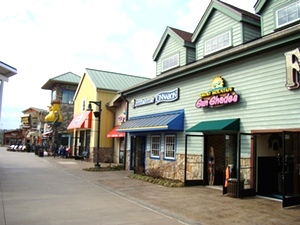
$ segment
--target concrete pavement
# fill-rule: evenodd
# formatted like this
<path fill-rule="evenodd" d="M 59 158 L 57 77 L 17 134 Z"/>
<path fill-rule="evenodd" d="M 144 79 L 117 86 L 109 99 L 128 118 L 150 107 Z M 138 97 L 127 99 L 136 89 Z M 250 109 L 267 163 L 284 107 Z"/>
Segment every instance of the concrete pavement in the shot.
<path fill-rule="evenodd" d="M 31 224 L 138 224 L 243 224 L 300 224 L 300 207 L 285 209 L 281 208 L 281 202 L 256 197 L 239 199 L 221 195 L 221 191 L 205 187 L 193 187 L 175 188 L 165 187 L 133 179 L 128 177 L 129 171 L 97 172 L 88 172 L 81 169 L 92 167 L 94 164 L 78 160 L 36 156 L 32 153 L 7 152 L 5 148 L 0 148 L 0 184 L 1 190 L 0 201 L 0 224 L 8 225 Z"/>

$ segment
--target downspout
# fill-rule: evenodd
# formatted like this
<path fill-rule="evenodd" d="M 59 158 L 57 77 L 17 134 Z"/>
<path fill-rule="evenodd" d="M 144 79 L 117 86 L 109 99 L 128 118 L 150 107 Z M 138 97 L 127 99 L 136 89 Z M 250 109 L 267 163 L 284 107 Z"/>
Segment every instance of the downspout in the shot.
<path fill-rule="evenodd" d="M 124 162 L 123 169 L 126 170 L 126 166 L 127 152 L 127 133 L 125 133 L 124 142 Z M 126 121 L 128 121 L 129 107 L 129 102 L 125 96 L 124 97 L 123 93 L 121 93 L 121 97 L 125 102 L 126 100 Z M 129 164 L 128 171 L 130 167 L 130 166 Z"/>
<path fill-rule="evenodd" d="M 113 119 L 114 117 L 113 124 L 113 128 L 115 125 L 115 120 L 116 114 L 116 110 L 112 109 L 108 106 L 109 103 L 106 104 L 106 109 L 107 109 L 113 113 Z M 114 137 L 113 139 L 113 143 L 112 147 L 113 151 L 113 159 L 114 157 L 115 143 Z"/>

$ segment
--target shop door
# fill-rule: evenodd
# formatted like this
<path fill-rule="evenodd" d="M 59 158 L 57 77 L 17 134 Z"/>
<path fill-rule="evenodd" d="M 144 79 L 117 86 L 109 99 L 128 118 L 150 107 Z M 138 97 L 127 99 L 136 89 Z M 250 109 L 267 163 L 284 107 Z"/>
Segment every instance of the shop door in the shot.
<path fill-rule="evenodd" d="M 227 194 L 234 195 L 236 198 L 237 192 L 236 186 L 237 176 L 237 135 L 235 134 L 227 134 L 225 135 L 221 135 L 225 138 L 224 147 L 225 151 L 224 152 L 224 156 L 225 162 L 224 160 L 223 179 L 223 194 Z"/>
<path fill-rule="evenodd" d="M 145 155 L 146 137 L 144 136 L 133 136 L 131 137 L 132 149 L 132 154 L 131 167 L 134 171 L 136 173 L 141 174 L 145 172 Z"/>
<path fill-rule="evenodd" d="M 223 189 L 223 193 L 226 193 L 235 197 L 242 197 L 253 196 L 256 194 L 255 187 L 255 165 L 256 143 L 256 136 L 253 134 L 244 133 L 240 133 L 235 137 L 237 138 L 236 153 L 236 158 L 234 154 L 234 149 L 233 142 L 226 140 L 226 159 L 229 163 L 225 171 L 225 177 Z M 235 136 L 230 135 L 229 138 L 233 138 Z M 228 139 L 227 135 L 225 139 Z"/>
<path fill-rule="evenodd" d="M 298 132 L 283 132 L 283 146 L 282 169 L 283 193 L 282 206 L 287 207 L 296 205 L 300 205 L 300 164 L 299 160 L 300 150 L 299 143 L 300 141 Z"/>

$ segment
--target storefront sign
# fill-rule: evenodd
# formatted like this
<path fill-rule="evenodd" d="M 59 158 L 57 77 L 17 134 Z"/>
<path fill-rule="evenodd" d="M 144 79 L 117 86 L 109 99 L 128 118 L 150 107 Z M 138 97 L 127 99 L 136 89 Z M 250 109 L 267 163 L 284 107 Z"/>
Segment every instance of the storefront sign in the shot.
<path fill-rule="evenodd" d="M 204 92 L 200 94 L 200 98 L 196 101 L 195 106 L 197 108 L 214 107 L 218 107 L 238 102 L 239 100 L 239 95 L 236 94 L 233 87 L 226 87 L 224 83 L 224 79 L 220 76 L 216 76 L 212 81 L 211 85 L 212 89 L 206 92 Z"/>
<path fill-rule="evenodd" d="M 162 102 L 171 102 L 177 100 L 179 96 L 179 90 L 177 87 L 175 90 L 162 92 L 158 93 L 155 98 L 155 104 L 158 104 Z"/>
<path fill-rule="evenodd" d="M 160 92 L 154 97 L 147 97 L 139 100 L 135 99 L 132 102 L 132 107 L 134 108 L 150 104 L 158 104 L 164 102 L 171 102 L 177 100 L 179 97 L 179 88 L 177 88 L 175 89 L 170 91 L 166 91 Z"/>
<path fill-rule="evenodd" d="M 299 48 L 295 49 L 295 50 L 288 52 L 285 53 L 286 63 L 286 87 L 291 90 L 291 89 L 295 89 L 299 88 L 300 84 L 299 86 L 300 67 L 300 53 Z"/>
<path fill-rule="evenodd" d="M 148 98 L 144 98 L 139 100 L 134 99 L 133 106 L 133 108 L 140 107 L 138 106 L 143 106 L 149 104 L 151 104 L 155 102 L 155 98 L 153 97 L 146 97 Z"/>

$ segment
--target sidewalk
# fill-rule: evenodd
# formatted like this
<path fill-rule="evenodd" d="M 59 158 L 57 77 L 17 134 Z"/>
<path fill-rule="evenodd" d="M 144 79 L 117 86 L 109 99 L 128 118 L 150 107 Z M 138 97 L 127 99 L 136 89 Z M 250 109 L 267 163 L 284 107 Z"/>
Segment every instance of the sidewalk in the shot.
<path fill-rule="evenodd" d="M 283 209 L 280 201 L 271 200 L 258 197 L 254 197 L 241 199 L 222 195 L 220 190 L 200 186 L 194 187 L 171 188 L 149 183 L 127 177 L 131 171 L 95 172 L 84 171 L 83 168 L 94 167 L 93 163 L 78 160 L 47 157 L 41 157 L 42 160 L 55 166 L 71 174 L 94 184 L 118 195 L 154 210 L 186 222 L 188 224 L 205 224 L 209 225 L 220 224 L 241 224 L 245 225 L 249 224 L 267 224 L 290 225 L 300 224 L 300 207 L 295 207 Z M 101 163 L 102 167 L 110 165 Z"/>

